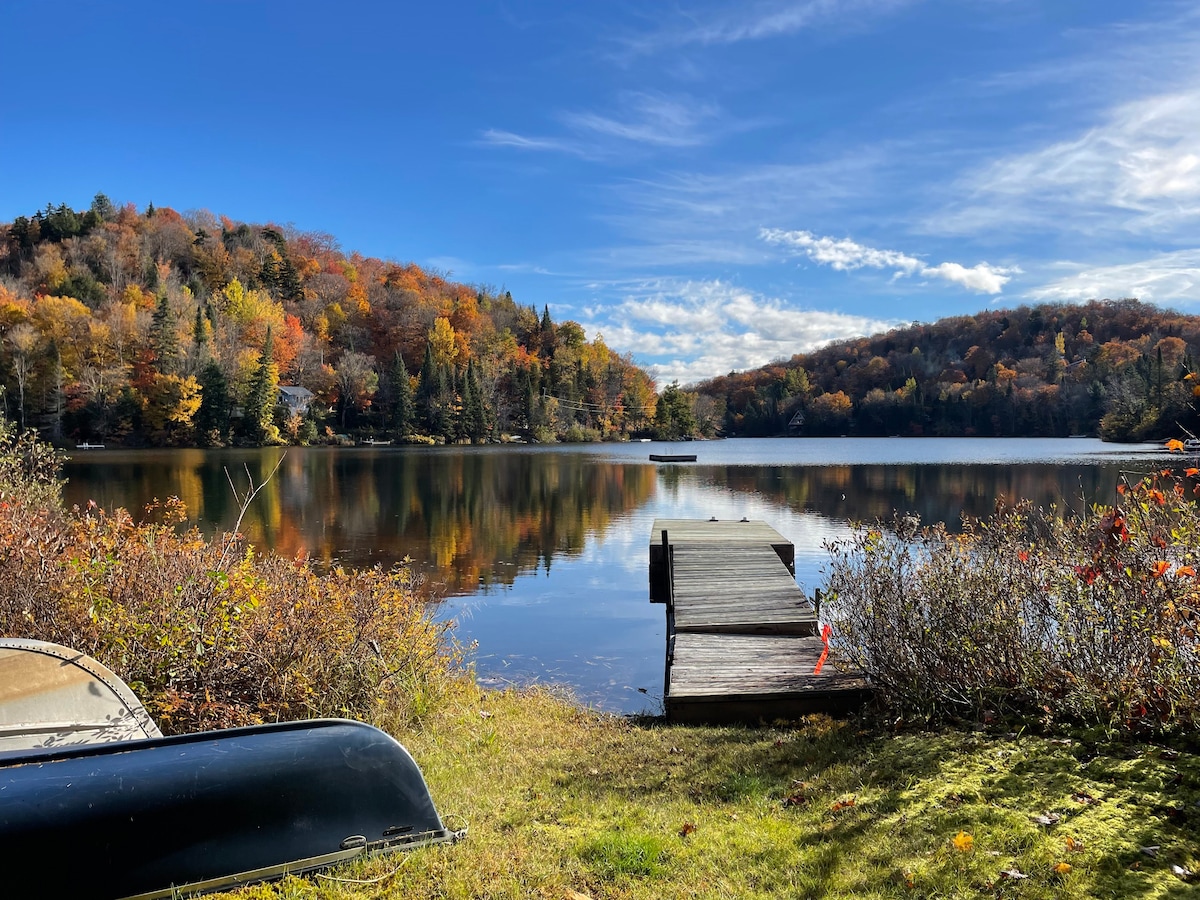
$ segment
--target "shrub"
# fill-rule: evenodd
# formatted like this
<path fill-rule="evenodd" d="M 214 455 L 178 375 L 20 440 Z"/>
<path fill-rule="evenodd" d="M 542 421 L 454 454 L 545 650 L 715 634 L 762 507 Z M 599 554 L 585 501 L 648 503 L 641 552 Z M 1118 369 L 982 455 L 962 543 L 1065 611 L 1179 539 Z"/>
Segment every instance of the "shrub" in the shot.
<path fill-rule="evenodd" d="M 128 682 L 166 733 L 326 715 L 349 716 L 368 720 L 418 714 L 458 659 L 443 626 L 430 620 L 409 569 L 316 572 L 306 560 L 256 554 L 233 534 L 207 539 L 195 529 L 180 530 L 185 511 L 176 499 L 148 511 L 159 520 L 137 523 L 122 509 L 110 515 L 95 507 L 65 511 L 35 489 L 45 485 L 45 466 L 19 467 L 11 444 L 0 446 L 0 479 L 7 479 L 0 505 L 0 633 L 61 643 L 95 656 Z"/>
<path fill-rule="evenodd" d="M 1200 581 L 1200 517 L 1193 499 L 1200 489 L 1195 468 L 1180 474 L 1165 471 L 1120 485 L 1120 504 L 1069 517 L 1023 503 L 999 507 L 989 519 L 965 523 L 963 534 L 950 534 L 943 524 L 921 529 L 911 520 L 898 520 L 894 529 L 857 527 L 851 539 L 831 545 L 825 615 L 834 625 L 833 645 L 871 676 L 885 705 L 894 712 L 931 718 L 1015 713 L 1047 723 L 1063 719 L 1140 731 L 1194 728 L 1200 721 Z"/>

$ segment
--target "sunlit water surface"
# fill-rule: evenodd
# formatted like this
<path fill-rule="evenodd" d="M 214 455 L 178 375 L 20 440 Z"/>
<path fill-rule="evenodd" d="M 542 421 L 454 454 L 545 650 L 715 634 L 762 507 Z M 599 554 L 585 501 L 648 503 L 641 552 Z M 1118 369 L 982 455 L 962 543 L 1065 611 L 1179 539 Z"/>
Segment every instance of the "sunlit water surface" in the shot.
<path fill-rule="evenodd" d="M 181 497 L 195 521 L 208 531 L 233 528 L 239 512 L 229 480 L 242 492 L 249 481 L 266 485 L 244 516 L 240 529 L 257 546 L 289 555 L 305 551 L 321 566 L 392 565 L 408 557 L 442 601 L 436 614 L 456 620 L 458 639 L 478 644 L 474 659 L 480 680 L 492 684 L 538 681 L 565 685 L 582 701 L 617 712 L 660 711 L 665 641 L 664 608 L 648 603 L 647 552 L 654 518 L 763 519 L 796 545 L 797 581 L 808 591 L 821 585 L 826 543 L 848 537 L 851 522 L 890 518 L 894 512 L 919 514 L 926 523 L 987 514 L 1000 496 L 1075 507 L 1111 500 L 1119 473 L 1155 468 L 1164 460 L 1158 446 L 1109 445 L 1090 439 L 774 439 L 610 445 L 331 449 L 76 451 L 66 466 L 68 502 L 139 511 L 155 498 Z M 695 463 L 655 464 L 650 454 L 697 454 Z"/>

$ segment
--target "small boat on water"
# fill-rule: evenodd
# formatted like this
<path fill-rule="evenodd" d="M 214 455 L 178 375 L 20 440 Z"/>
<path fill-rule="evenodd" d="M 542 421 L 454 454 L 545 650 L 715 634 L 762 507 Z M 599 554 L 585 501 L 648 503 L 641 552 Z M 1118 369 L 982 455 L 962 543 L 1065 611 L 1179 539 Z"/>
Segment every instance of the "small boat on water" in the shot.
<path fill-rule="evenodd" d="M 697 460 L 697 455 L 693 454 L 650 454 L 648 458 L 652 461 L 663 462 L 693 462 Z"/>
<path fill-rule="evenodd" d="M 1185 452 L 1200 452 L 1200 439 L 1194 438 L 1188 438 L 1183 443 Z"/>
<path fill-rule="evenodd" d="M 357 721 L 322 719 L 162 737 L 126 686 L 96 661 L 56 644 L 0 640 L 0 756 L 0 858 L 7 893 L 13 896 L 74 896 L 94 898 L 165 897 L 222 889 L 313 870 L 362 855 L 457 840 L 466 833 L 448 830 L 438 815 L 421 772 L 405 748 L 384 732 Z M 41 696 L 50 722 L 30 716 Z M 102 742 L 77 742 L 91 732 Z M 21 674 L 35 673 L 31 681 L 14 681 Z"/>

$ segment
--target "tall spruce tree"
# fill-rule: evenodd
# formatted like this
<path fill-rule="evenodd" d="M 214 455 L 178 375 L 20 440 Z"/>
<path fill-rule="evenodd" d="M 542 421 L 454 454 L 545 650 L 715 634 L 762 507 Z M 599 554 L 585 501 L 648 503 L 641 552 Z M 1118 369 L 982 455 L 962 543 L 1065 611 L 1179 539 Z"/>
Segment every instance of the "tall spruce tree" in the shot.
<path fill-rule="evenodd" d="M 482 381 L 474 359 L 469 361 L 464 383 L 462 411 L 464 436 L 468 438 L 474 443 L 480 443 L 487 439 L 491 432 L 486 405 L 483 395 Z"/>
<path fill-rule="evenodd" d="M 396 350 L 389 376 L 391 384 L 392 402 L 389 430 L 395 440 L 406 441 L 412 434 L 416 415 L 413 392 L 409 376 L 400 351 Z"/>
<path fill-rule="evenodd" d="M 176 374 L 179 360 L 179 347 L 175 316 L 170 306 L 166 292 L 160 292 L 152 320 L 150 336 L 151 344 L 155 354 L 158 371 L 163 374 Z"/>
<path fill-rule="evenodd" d="M 200 443 L 213 446 L 222 446 L 228 439 L 231 416 L 231 404 L 228 382 L 220 366 L 215 359 L 209 358 L 200 373 L 201 403 L 193 420 Z"/>
<path fill-rule="evenodd" d="M 274 409 L 278 398 L 278 369 L 273 359 L 273 332 L 268 328 L 258 366 L 252 379 L 244 408 L 242 427 L 243 436 L 251 443 L 260 445 L 278 440 L 278 432 L 273 420 Z"/>

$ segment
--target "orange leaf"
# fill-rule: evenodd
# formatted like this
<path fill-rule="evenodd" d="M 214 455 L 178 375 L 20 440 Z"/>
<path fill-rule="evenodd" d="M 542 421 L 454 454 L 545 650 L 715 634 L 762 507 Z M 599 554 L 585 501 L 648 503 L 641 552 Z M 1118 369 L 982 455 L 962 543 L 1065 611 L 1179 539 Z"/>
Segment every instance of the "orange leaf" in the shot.
<path fill-rule="evenodd" d="M 1122 495 L 1126 494 L 1128 488 L 1126 484 L 1122 483 L 1117 485 L 1117 492 Z"/>
<path fill-rule="evenodd" d="M 1170 563 L 1164 560 L 1160 560 L 1155 562 L 1152 569 L 1152 573 L 1154 577 L 1162 577 L 1170 567 Z"/>
<path fill-rule="evenodd" d="M 840 800 L 831 805 L 831 812 L 837 812 L 843 809 L 853 807 L 857 804 L 855 798 L 852 797 L 845 800 Z"/>
<path fill-rule="evenodd" d="M 1071 871 L 1072 867 L 1071 865 L 1065 862 L 1059 862 L 1053 866 L 1053 870 L 1057 875 L 1063 876 L 1067 874 Z"/>
<path fill-rule="evenodd" d="M 686 837 L 696 831 L 696 827 L 693 823 L 685 822 L 679 832 L 680 837 Z"/>
<path fill-rule="evenodd" d="M 1182 452 L 1184 449 L 1184 443 L 1177 439 L 1171 439 L 1166 442 L 1165 449 L 1171 452 Z"/>
<path fill-rule="evenodd" d="M 1160 490 L 1155 489 L 1150 492 L 1151 496 L 1158 505 L 1163 506 L 1166 502 L 1165 494 Z"/>
<path fill-rule="evenodd" d="M 1028 561 L 1029 555 L 1027 551 L 1022 550 L 1017 553 L 1018 559 L 1022 562 Z"/>
<path fill-rule="evenodd" d="M 1200 475 L 1200 468 L 1192 467 L 1188 467 L 1184 472 L 1185 476 L 1193 476 Z"/>
<path fill-rule="evenodd" d="M 965 831 L 959 831 L 957 835 L 952 839 L 952 843 L 955 849 L 964 853 L 973 850 L 973 836 Z"/>
<path fill-rule="evenodd" d="M 1176 576 L 1187 576 L 1196 577 L 1196 570 L 1191 566 L 1182 566 L 1176 569 Z"/>

